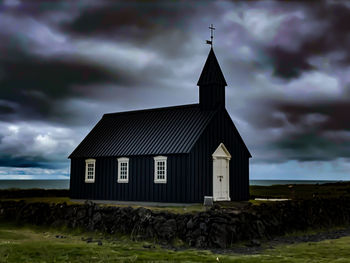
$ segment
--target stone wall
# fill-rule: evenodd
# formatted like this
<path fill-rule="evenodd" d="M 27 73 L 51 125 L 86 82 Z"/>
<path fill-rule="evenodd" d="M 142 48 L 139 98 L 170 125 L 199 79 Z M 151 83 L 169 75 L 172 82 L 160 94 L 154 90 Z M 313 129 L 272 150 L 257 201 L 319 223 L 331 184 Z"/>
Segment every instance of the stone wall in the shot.
<path fill-rule="evenodd" d="M 187 214 L 175 214 L 167 212 L 160 212 L 142 208 L 99 206 L 91 202 L 87 202 L 83 205 L 77 205 L 38 203 L 27 203 L 23 201 L 0 201 L 0 216 L 6 220 L 14 220 L 18 222 L 38 225 L 61 226 L 65 225 L 71 228 L 79 227 L 88 230 L 95 230 L 110 233 L 120 233 L 129 235 L 134 239 L 154 239 L 158 241 L 169 243 L 177 237 L 189 245 L 200 248 L 213 247 L 224 248 L 235 242 L 263 238 L 269 238 L 290 232 L 312 228 L 326 227 L 350 224 L 350 199 L 318 199 L 316 200 L 273 202 L 256 206 L 248 206 L 241 210 L 219 208 L 217 205 L 207 211 Z"/>

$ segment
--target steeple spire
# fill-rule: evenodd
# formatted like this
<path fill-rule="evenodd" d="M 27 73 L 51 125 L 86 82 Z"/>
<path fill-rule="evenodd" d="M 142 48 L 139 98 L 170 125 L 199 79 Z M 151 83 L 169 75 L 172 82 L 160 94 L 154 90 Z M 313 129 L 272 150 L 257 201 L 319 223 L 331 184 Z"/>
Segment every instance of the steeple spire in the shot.
<path fill-rule="evenodd" d="M 211 41 L 207 40 L 207 44 L 211 45 L 210 51 L 204 66 L 197 84 L 199 87 L 199 104 L 202 109 L 210 109 L 225 108 L 225 88 L 227 84 L 217 59 L 214 52 L 212 44 L 213 37 L 212 36 L 213 25 L 211 25 Z"/>
<path fill-rule="evenodd" d="M 219 85 L 227 86 L 227 84 L 216 57 L 213 48 L 211 48 L 208 56 L 201 74 L 197 84 L 197 86 L 210 85 L 214 84 Z"/>

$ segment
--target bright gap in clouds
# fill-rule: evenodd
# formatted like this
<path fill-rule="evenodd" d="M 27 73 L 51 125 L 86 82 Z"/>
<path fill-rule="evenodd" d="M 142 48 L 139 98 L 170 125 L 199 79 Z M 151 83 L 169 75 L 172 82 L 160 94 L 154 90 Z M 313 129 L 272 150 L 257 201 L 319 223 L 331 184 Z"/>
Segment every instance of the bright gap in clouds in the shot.
<path fill-rule="evenodd" d="M 30 180 L 49 179 L 63 179 L 68 180 L 69 178 L 69 168 L 57 169 L 32 168 L 5 167 L 1 167 L 0 170 L 0 180 L 5 180 L 26 179 Z M 67 163 L 63 165 L 67 167 L 68 163 Z"/>

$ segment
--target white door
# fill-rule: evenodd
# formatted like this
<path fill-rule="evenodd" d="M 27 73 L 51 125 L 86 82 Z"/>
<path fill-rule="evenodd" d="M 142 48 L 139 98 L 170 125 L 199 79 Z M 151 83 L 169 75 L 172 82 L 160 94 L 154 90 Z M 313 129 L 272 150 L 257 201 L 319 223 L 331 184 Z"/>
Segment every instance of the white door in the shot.
<path fill-rule="evenodd" d="M 213 197 L 214 201 L 225 201 L 230 200 L 229 185 L 229 163 L 231 156 L 227 149 L 223 143 L 221 143 L 212 155 L 213 159 Z"/>
<path fill-rule="evenodd" d="M 213 183 L 214 201 L 225 200 L 230 200 L 229 195 L 229 177 L 228 179 L 229 173 L 229 160 L 224 158 L 219 158 L 213 159 Z"/>

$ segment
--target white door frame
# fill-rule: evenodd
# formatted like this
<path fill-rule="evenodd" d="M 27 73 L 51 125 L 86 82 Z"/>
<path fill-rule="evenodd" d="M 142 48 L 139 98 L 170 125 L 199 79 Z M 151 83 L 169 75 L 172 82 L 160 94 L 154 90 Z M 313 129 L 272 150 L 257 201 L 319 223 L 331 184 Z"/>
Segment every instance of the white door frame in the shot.
<path fill-rule="evenodd" d="M 230 174 L 229 169 L 230 169 L 229 165 L 231 157 L 231 156 L 227 149 L 223 143 L 221 143 L 212 155 L 213 159 L 213 200 L 216 201 L 230 201 L 230 189 L 229 185 L 230 179 Z M 221 196 L 219 197 L 215 195 L 216 191 L 215 192 L 215 188 L 217 184 L 217 171 L 215 171 L 215 167 L 214 164 L 215 160 L 220 160 L 218 159 L 224 160 L 226 161 L 227 167 L 225 175 L 224 176 L 226 176 L 227 185 L 226 183 L 227 190 L 226 188 L 227 196 L 223 197 Z"/>

